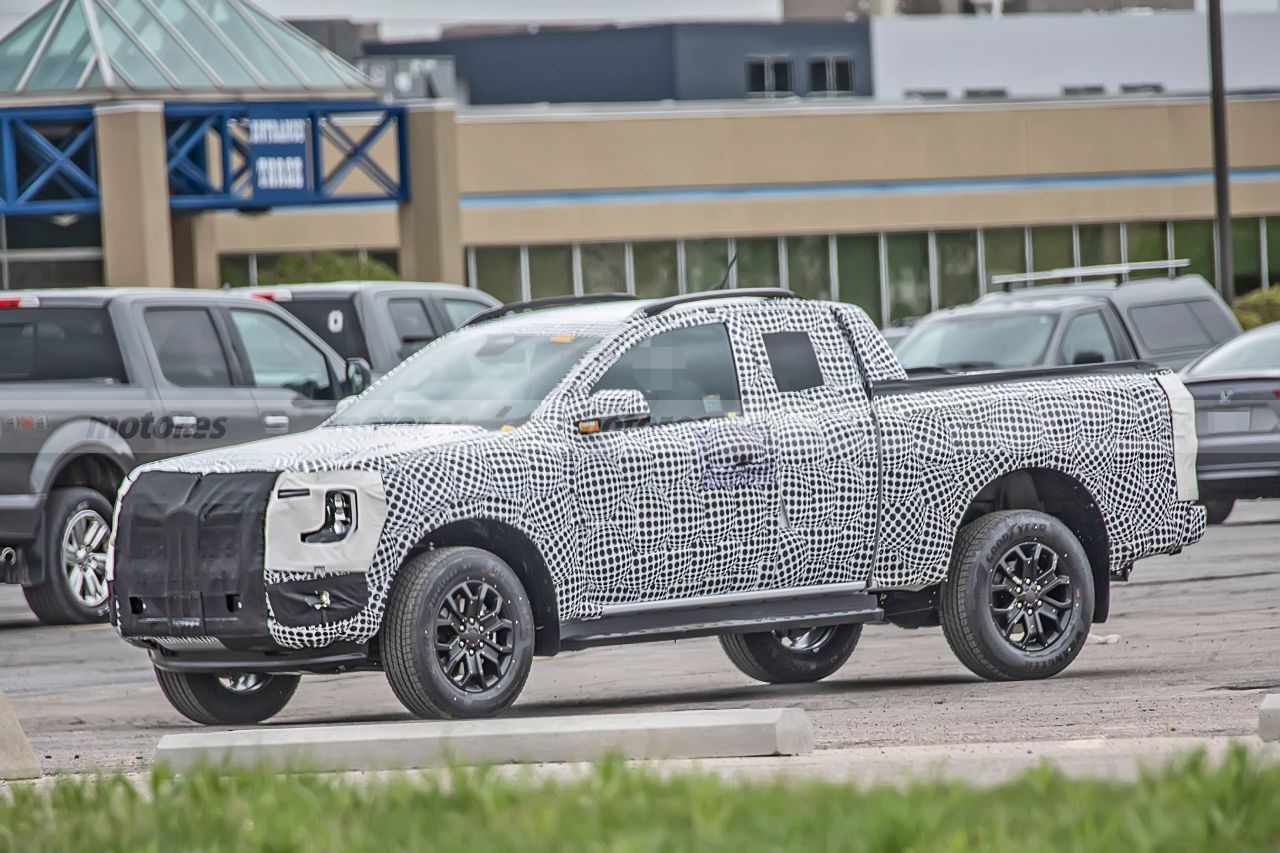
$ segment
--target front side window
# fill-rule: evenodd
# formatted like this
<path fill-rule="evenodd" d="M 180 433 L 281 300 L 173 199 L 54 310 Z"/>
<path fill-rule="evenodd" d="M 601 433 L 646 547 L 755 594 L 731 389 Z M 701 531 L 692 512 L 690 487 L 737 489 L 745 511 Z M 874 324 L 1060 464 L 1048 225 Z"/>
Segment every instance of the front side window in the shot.
<path fill-rule="evenodd" d="M 422 300 L 417 298 L 396 298 L 389 300 L 389 308 L 397 335 L 400 340 L 399 354 L 401 359 L 407 358 L 437 337 L 434 326 L 427 313 L 426 307 Z"/>
<path fill-rule="evenodd" d="M 721 322 L 663 332 L 642 342 L 626 352 L 603 376 L 593 390 L 638 390 L 644 395 L 650 407 L 651 423 L 659 424 L 735 415 L 741 412 L 740 391 L 727 330 Z"/>
<path fill-rule="evenodd" d="M 231 310 L 231 317 L 242 343 L 247 359 L 252 383 L 255 387 L 288 389 L 307 399 L 320 400 L 335 399 L 335 391 L 326 360 L 321 352 L 294 329 L 278 318 L 264 312 L 249 310 Z"/>
<path fill-rule="evenodd" d="M 455 329 L 460 327 L 474 316 L 490 307 L 485 303 L 468 299 L 462 299 L 444 298 L 442 304 L 451 327 Z"/>
<path fill-rule="evenodd" d="M 335 425 L 376 424 L 469 424 L 491 429 L 517 426 L 525 421 L 599 338 L 567 332 L 504 331 L 500 322 L 465 328 L 437 340 L 424 355 L 404 363 L 332 420 Z"/>
<path fill-rule="evenodd" d="M 172 384 L 182 387 L 226 387 L 232 384 L 225 354 L 210 313 L 204 309 L 157 309 L 147 309 L 145 316 L 147 328 L 163 375 Z"/>
<path fill-rule="evenodd" d="M 1099 312 L 1095 311 L 1080 315 L 1071 320 L 1063 337 L 1061 347 L 1061 362 L 1067 365 L 1117 361 L 1117 355 L 1111 336 L 1106 326 L 1105 320 Z"/>
<path fill-rule="evenodd" d="M 897 349 L 899 359 L 905 369 L 937 368 L 947 370 L 1006 369 L 1039 365 L 1044 358 L 1058 319 L 1057 315 L 1035 313 L 998 316 L 959 316 L 921 322 L 901 343 Z"/>

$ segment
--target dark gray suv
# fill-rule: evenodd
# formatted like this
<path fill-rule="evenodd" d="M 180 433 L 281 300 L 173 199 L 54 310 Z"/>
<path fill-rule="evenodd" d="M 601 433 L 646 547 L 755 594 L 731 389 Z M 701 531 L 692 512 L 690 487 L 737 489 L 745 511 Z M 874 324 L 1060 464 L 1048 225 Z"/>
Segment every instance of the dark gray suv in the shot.
<path fill-rule="evenodd" d="M 1241 333 L 1240 325 L 1217 291 L 1197 274 L 1122 282 L 1116 280 L 1042 285 L 989 293 L 970 304 L 937 311 L 918 321 L 894 349 L 907 370 L 970 371 L 1115 362 L 1139 359 L 1177 370 L 1217 345 Z"/>

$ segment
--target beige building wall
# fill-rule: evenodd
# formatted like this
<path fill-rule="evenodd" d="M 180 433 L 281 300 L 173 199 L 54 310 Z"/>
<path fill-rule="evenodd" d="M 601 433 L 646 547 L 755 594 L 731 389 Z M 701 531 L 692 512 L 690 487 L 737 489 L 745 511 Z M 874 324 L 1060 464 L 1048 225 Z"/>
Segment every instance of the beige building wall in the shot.
<path fill-rule="evenodd" d="M 1208 105 L 1200 100 L 1164 100 L 1027 104 L 872 107 L 853 103 L 788 106 L 753 104 L 730 108 L 610 108 L 462 113 L 456 124 L 457 189 L 463 200 L 459 236 L 463 245 L 489 245 L 955 228 L 1009 225 L 1210 218 L 1214 209 L 1209 182 L 1101 185 L 1076 188 L 1015 187 L 1019 178 L 1050 176 L 1105 176 L 1206 171 L 1212 164 Z M 339 212 L 277 212 L 259 216 L 220 213 L 214 226 L 219 253 L 396 247 L 400 236 L 395 211 L 350 209 Z M 883 194 L 837 192 L 822 196 L 656 200 L 632 198 L 594 203 L 540 203 L 520 206 L 467 205 L 467 197 L 667 189 L 789 187 L 963 180 L 979 182 L 977 190 Z M 1229 112 L 1232 168 L 1238 170 L 1280 170 L 1280 99 L 1252 98 L 1232 101 Z M 1280 180 L 1250 179 L 1233 185 L 1233 215 L 1280 214 Z M 1016 184 L 982 187 L 995 179 Z"/>

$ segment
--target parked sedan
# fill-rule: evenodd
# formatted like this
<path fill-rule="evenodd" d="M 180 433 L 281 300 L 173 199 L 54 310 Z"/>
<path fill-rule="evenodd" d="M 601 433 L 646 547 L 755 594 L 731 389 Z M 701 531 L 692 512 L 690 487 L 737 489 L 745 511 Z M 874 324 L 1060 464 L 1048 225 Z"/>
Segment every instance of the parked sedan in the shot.
<path fill-rule="evenodd" d="M 1207 505 L 1210 524 L 1225 521 L 1238 499 L 1280 498 L 1280 323 L 1273 323 L 1252 330 L 1217 347 L 1185 368 L 1181 376 L 1196 401 L 1199 442 L 1198 475 L 1201 500 Z"/>

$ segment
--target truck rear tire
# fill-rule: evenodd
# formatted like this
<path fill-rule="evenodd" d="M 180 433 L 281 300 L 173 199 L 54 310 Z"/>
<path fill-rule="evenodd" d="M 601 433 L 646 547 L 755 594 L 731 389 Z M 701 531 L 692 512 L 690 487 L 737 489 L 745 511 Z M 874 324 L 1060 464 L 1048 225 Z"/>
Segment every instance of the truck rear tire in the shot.
<path fill-rule="evenodd" d="M 980 517 L 958 531 L 948 576 L 942 585 L 940 599 L 942 625 L 946 639 L 959 660 L 981 678 L 999 681 L 1040 679 L 1058 674 L 1076 658 L 1086 641 L 1094 611 L 1094 581 L 1088 558 L 1076 537 L 1060 520 L 1033 510 L 1000 511 Z"/>
<path fill-rule="evenodd" d="M 516 573 L 497 555 L 475 547 L 444 547 L 422 553 L 401 566 L 391 590 L 381 633 L 384 668 L 392 690 L 409 711 L 422 718 L 468 719 L 494 716 L 509 707 L 519 695 L 531 669 L 534 644 L 534 622 L 528 595 Z"/>
<path fill-rule="evenodd" d="M 1219 525 L 1225 523 L 1234 509 L 1236 501 L 1231 498 L 1210 498 L 1200 501 L 1206 509 L 1207 517 L 1207 524 L 1212 525 Z"/>
<path fill-rule="evenodd" d="M 162 692 L 175 709 L 190 720 L 203 725 L 253 725 L 264 721 L 280 712 L 292 698 L 300 682 L 300 676 L 257 673 L 230 673 L 225 675 L 177 672 L 156 668 L 155 673 Z"/>
<path fill-rule="evenodd" d="M 40 584 L 23 589 L 28 605 L 41 622 L 52 625 L 104 622 L 108 614 L 106 574 L 106 555 L 113 512 L 111 501 L 98 492 L 84 487 L 67 487 L 53 490 L 47 500 L 39 536 L 33 547 L 41 549 L 40 557 L 44 570 L 44 578 Z"/>
<path fill-rule="evenodd" d="M 777 684 L 815 682 L 833 674 L 848 660 L 858 643 L 862 630 L 862 624 L 845 624 L 811 628 L 720 635 L 720 643 L 728 658 L 741 672 L 758 681 Z"/>

